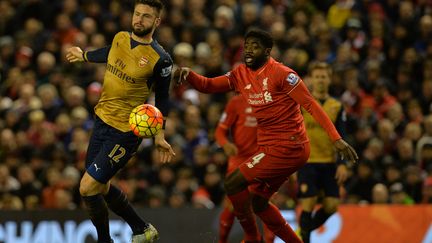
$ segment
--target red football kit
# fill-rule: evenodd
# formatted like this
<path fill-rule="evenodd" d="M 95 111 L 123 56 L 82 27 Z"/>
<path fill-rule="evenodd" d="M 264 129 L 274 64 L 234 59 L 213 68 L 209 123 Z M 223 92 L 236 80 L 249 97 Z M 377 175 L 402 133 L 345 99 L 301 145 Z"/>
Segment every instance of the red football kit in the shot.
<path fill-rule="evenodd" d="M 257 151 L 257 123 L 256 119 L 253 115 L 252 108 L 240 94 L 232 98 L 227 104 L 219 122 L 218 126 L 215 132 L 215 137 L 217 142 L 220 146 L 224 146 L 228 141 L 227 132 L 231 130 L 232 139 L 238 150 L 238 155 L 230 156 L 228 162 L 227 174 L 233 172 L 240 164 L 244 162 Z"/>
<path fill-rule="evenodd" d="M 304 83 L 296 72 L 271 58 L 265 64 L 257 70 L 253 70 L 242 64 L 225 75 L 214 78 L 206 78 L 191 71 L 187 79 L 192 86 L 199 91 L 207 93 L 225 92 L 231 90 L 235 90 L 241 94 L 252 108 L 253 113 L 257 120 L 257 135 L 258 151 L 238 167 L 250 184 L 250 191 L 267 198 L 271 196 L 289 176 L 305 164 L 309 156 L 309 144 L 300 109 L 300 105 L 308 111 L 327 132 L 333 142 L 341 138 L 331 121 L 310 93 Z"/>

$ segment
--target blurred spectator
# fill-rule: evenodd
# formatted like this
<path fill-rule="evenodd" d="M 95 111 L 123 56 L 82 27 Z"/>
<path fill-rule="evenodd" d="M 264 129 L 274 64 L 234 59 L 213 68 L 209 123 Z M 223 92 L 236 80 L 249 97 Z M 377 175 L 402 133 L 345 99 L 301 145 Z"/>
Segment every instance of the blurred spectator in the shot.
<path fill-rule="evenodd" d="M 385 204 L 389 203 L 389 192 L 387 186 L 383 184 L 379 183 L 372 188 L 372 203 L 375 204 Z"/>
<path fill-rule="evenodd" d="M 390 186 L 390 200 L 392 204 L 397 204 L 410 205 L 414 204 L 414 200 L 404 191 L 404 188 L 402 183 L 394 183 L 394 184 Z"/>
<path fill-rule="evenodd" d="M 418 165 L 411 165 L 406 168 L 404 172 L 404 187 L 406 192 L 415 202 L 416 203 L 420 203 L 422 199 L 422 186 L 421 170 L 416 166 Z"/>
<path fill-rule="evenodd" d="M 377 183 L 377 180 L 374 178 L 372 164 L 368 161 L 360 161 L 357 167 L 357 174 L 352 180 L 348 181 L 347 185 L 348 201 L 357 203 L 364 201 L 372 204 L 372 190 Z"/>
<path fill-rule="evenodd" d="M 15 192 L 15 191 L 19 190 L 21 186 L 18 180 L 14 177 L 10 175 L 9 167 L 3 164 L 0 164 L 0 191 L 2 194 Z"/>

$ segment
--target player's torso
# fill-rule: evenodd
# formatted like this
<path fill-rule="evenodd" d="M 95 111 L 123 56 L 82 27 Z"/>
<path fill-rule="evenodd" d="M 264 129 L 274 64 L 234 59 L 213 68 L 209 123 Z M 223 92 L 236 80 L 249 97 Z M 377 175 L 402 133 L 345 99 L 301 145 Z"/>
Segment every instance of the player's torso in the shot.
<path fill-rule="evenodd" d="M 257 121 L 253 114 L 252 108 L 245 100 L 242 96 L 236 96 L 231 100 L 234 104 L 237 115 L 237 119 L 234 126 L 232 130 L 233 140 L 236 145 L 238 149 L 238 157 L 247 157 L 251 155 L 256 151 L 257 145 Z"/>
<path fill-rule="evenodd" d="M 289 96 L 287 91 L 281 88 L 282 82 L 286 82 L 284 77 L 278 72 L 282 71 L 282 65 L 274 61 L 265 66 L 261 69 L 256 71 L 247 68 L 243 65 L 238 68 L 241 69 L 235 72 L 236 88 L 246 99 L 247 103 L 251 106 L 258 123 L 258 145 L 270 145 L 275 144 L 286 145 L 303 143 L 308 141 L 304 131 L 303 119 L 300 112 L 299 105 Z"/>
<path fill-rule="evenodd" d="M 130 111 L 135 107 L 145 102 L 151 91 L 153 85 L 150 80 L 153 74 L 153 70 L 160 57 L 151 45 L 142 45 L 132 46 L 129 32 L 120 32 L 114 37 L 108 57 L 103 87 L 103 92 L 98 104 L 95 108 L 96 112 L 105 122 L 118 129 L 124 131 L 129 131 L 128 119 Z"/>
<path fill-rule="evenodd" d="M 310 156 L 308 162 L 323 163 L 335 162 L 336 156 L 333 146 L 333 144 L 326 132 L 314 119 L 306 110 L 302 109 L 302 113 L 304 118 L 307 134 L 310 140 Z M 342 106 L 341 102 L 336 99 L 329 97 L 324 102 L 318 101 L 333 123 L 335 123 L 341 110 Z"/>

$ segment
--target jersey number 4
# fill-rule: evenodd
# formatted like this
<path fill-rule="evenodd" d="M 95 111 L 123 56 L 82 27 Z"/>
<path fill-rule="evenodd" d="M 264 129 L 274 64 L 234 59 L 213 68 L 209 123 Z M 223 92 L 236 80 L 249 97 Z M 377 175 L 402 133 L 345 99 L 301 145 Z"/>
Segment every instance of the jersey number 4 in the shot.
<path fill-rule="evenodd" d="M 257 164 L 261 161 L 260 160 L 266 155 L 264 153 L 260 153 L 258 154 L 253 157 L 252 158 L 253 161 L 252 162 L 248 162 L 247 165 L 248 168 L 252 168 Z"/>

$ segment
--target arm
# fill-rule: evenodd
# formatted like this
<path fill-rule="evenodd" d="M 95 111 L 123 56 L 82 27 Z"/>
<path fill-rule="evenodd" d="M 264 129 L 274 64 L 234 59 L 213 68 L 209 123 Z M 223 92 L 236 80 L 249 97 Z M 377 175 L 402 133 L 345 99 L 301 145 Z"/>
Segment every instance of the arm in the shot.
<path fill-rule="evenodd" d="M 217 127 L 215 133 L 215 138 L 217 143 L 222 147 L 224 151 L 227 156 L 232 156 L 237 154 L 238 152 L 238 150 L 234 143 L 230 142 L 227 135 L 228 133 L 228 127 L 227 127 L 220 123 Z"/>
<path fill-rule="evenodd" d="M 346 113 L 342 105 L 341 106 L 341 107 L 335 122 L 335 126 L 342 138 L 345 138 L 346 136 Z M 346 160 L 341 159 L 341 157 L 338 157 L 336 162 L 340 165 L 341 164 L 346 164 Z"/>
<path fill-rule="evenodd" d="M 171 79 L 171 72 L 173 63 L 170 57 L 166 57 L 166 58 L 159 60 L 155 66 L 154 71 L 152 78 L 155 85 L 155 104 L 157 108 L 161 111 L 164 116 L 164 122 L 168 115 L 170 107 L 169 95 L 169 91 Z"/>
<path fill-rule="evenodd" d="M 234 97 L 226 106 L 224 111 L 221 117 L 215 132 L 215 137 L 216 141 L 219 145 L 223 147 L 224 151 L 227 156 L 232 156 L 237 154 L 238 150 L 235 144 L 231 142 L 228 138 L 228 133 L 230 128 L 234 126 L 238 118 L 238 114 L 237 110 L 235 106 L 236 102 Z"/>
<path fill-rule="evenodd" d="M 289 94 L 291 98 L 292 98 L 299 104 L 307 110 L 314 118 L 327 132 L 331 140 L 334 142 L 337 140 L 341 139 L 341 137 L 336 129 L 334 125 L 328 116 L 322 108 L 311 95 L 306 86 L 301 80 L 297 85 L 297 86 L 292 89 Z"/>
<path fill-rule="evenodd" d="M 337 159 L 336 163 L 338 164 L 335 175 L 335 179 L 337 180 L 338 185 L 343 185 L 343 184 L 346 180 L 348 176 L 347 165 L 346 166 L 347 161 L 338 156 Z M 336 128 L 341 136 L 344 137 L 346 136 L 346 113 L 343 107 L 343 105 L 342 104 L 336 120 L 335 123 Z"/>
<path fill-rule="evenodd" d="M 229 77 L 225 75 L 213 78 L 208 78 L 198 74 L 192 71 L 188 68 L 183 67 L 178 69 L 174 72 L 174 79 L 176 79 L 178 84 L 179 84 L 186 80 L 197 90 L 203 93 L 213 93 L 226 92 L 234 89 L 230 82 Z"/>
<path fill-rule="evenodd" d="M 335 127 L 327 115 L 311 95 L 308 90 L 304 83 L 301 81 L 291 90 L 290 90 L 289 94 L 295 101 L 306 109 L 314 118 L 327 132 L 330 138 L 333 142 L 335 147 L 341 155 L 342 159 L 346 159 L 352 162 L 356 162 L 358 160 L 358 156 L 354 149 L 347 143 L 343 140 L 337 131 Z"/>
<path fill-rule="evenodd" d="M 106 63 L 108 59 L 108 55 L 111 47 L 111 45 L 91 51 L 84 51 L 83 56 L 84 61 L 87 62 L 102 63 Z"/>
<path fill-rule="evenodd" d="M 75 46 L 68 49 L 66 56 L 69 62 L 88 62 L 103 63 L 107 62 L 108 56 L 111 46 L 111 45 L 92 51 L 87 51 L 83 52 L 81 48 Z"/>
<path fill-rule="evenodd" d="M 170 162 L 175 153 L 171 146 L 165 139 L 164 133 L 166 118 L 169 112 L 169 90 L 171 78 L 172 64 L 172 59 L 168 56 L 164 58 L 161 58 L 155 66 L 153 72 L 152 80 L 154 78 L 155 88 L 155 104 L 160 110 L 164 116 L 163 120 L 163 126 L 162 128 L 155 137 L 155 145 L 159 152 L 160 160 L 163 162 Z"/>

